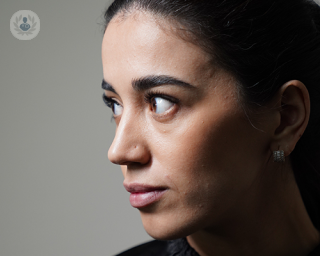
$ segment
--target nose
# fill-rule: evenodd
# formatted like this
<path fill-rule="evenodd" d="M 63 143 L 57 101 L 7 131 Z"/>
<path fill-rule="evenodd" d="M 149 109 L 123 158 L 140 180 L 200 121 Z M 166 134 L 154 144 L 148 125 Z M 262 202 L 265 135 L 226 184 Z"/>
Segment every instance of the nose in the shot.
<path fill-rule="evenodd" d="M 111 146 L 110 147 L 108 153 L 108 157 L 111 162 L 118 165 L 129 165 L 134 163 L 145 164 L 149 162 L 150 158 L 150 153 L 148 149 L 144 129 L 142 123 L 137 120 L 140 120 L 131 115 L 131 118 L 128 112 L 125 116 L 124 112 L 122 113 L 121 119 L 116 130 L 116 134 Z"/>

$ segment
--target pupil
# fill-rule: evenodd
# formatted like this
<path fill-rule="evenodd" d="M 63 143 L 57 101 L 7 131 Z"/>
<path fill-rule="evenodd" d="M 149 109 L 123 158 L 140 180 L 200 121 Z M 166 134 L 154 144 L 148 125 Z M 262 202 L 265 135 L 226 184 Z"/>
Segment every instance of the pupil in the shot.
<path fill-rule="evenodd" d="M 157 104 L 154 98 L 153 100 L 153 102 L 152 106 L 155 107 L 156 107 Z"/>

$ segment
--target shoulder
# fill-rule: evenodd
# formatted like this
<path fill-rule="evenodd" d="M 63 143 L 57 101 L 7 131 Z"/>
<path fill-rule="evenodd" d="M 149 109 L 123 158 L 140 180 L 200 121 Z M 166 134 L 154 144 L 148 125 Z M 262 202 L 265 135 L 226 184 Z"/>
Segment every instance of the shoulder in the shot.
<path fill-rule="evenodd" d="M 151 256 L 149 255 L 158 256 L 166 256 L 167 248 L 167 242 L 165 241 L 154 240 L 142 244 L 125 251 L 121 253 L 116 255 L 117 256 Z"/>

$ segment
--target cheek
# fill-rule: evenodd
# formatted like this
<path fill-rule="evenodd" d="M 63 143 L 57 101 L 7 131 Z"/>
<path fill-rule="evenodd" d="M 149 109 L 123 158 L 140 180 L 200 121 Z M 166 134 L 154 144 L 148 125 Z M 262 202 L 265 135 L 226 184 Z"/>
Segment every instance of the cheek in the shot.
<path fill-rule="evenodd" d="M 200 205 L 207 201 L 216 202 L 229 198 L 232 200 L 237 197 L 237 194 L 249 187 L 256 178 L 258 167 L 254 165 L 257 152 L 255 144 L 255 139 L 248 139 L 254 135 L 249 132 L 249 126 L 241 119 L 233 116 L 221 115 L 204 118 L 194 118 L 193 122 L 183 122 L 175 132 L 162 138 L 156 155 L 163 168 L 165 174 L 165 178 L 169 183 L 180 195 L 186 203 L 192 205 L 196 204 Z"/>
<path fill-rule="evenodd" d="M 219 148 L 217 149 L 214 142 L 216 136 L 220 136 L 213 128 L 212 124 L 206 124 L 202 119 L 192 123 L 195 125 L 190 125 L 192 122 L 180 123 L 179 128 L 175 129 L 176 132 L 160 137 L 157 150 L 153 149 L 154 156 L 161 166 L 165 182 L 175 193 L 179 198 L 179 202 L 185 207 L 195 210 L 201 208 L 207 200 L 211 200 L 216 191 L 220 190 L 219 179 L 219 174 L 221 172 L 215 162 L 214 156 L 218 155 Z"/>

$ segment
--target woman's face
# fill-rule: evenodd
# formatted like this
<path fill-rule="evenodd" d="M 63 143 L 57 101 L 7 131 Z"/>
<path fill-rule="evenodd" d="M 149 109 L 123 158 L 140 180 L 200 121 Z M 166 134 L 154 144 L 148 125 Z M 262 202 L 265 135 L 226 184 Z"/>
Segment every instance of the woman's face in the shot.
<path fill-rule="evenodd" d="M 261 179 L 261 171 L 267 162 L 268 148 L 268 139 L 267 134 L 254 129 L 248 120 L 237 100 L 236 83 L 232 76 L 226 72 L 209 64 L 208 56 L 197 46 L 182 40 L 170 31 L 168 23 L 163 22 L 161 28 L 152 16 L 145 13 L 134 13 L 123 19 L 115 18 L 107 27 L 102 44 L 103 78 L 107 82 L 105 95 L 111 99 L 117 125 L 116 134 L 108 153 L 110 161 L 121 166 L 124 177 L 124 185 L 134 190 L 130 199 L 132 205 L 139 209 L 144 227 L 149 234 L 157 239 L 172 239 L 188 235 L 199 230 L 215 228 L 242 211 L 249 204 L 257 189 L 256 182 Z M 161 192 L 145 192 L 157 188 L 166 189 Z"/>

